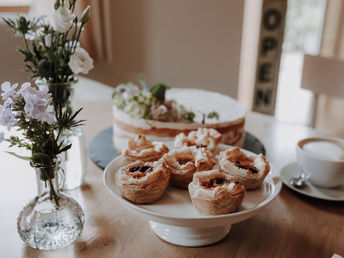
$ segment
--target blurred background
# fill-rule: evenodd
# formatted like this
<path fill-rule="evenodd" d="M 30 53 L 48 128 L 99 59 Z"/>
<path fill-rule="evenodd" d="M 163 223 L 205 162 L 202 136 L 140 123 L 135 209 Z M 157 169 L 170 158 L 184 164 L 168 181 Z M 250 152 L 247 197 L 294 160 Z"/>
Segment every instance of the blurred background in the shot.
<path fill-rule="evenodd" d="M 326 89 L 332 87 L 331 80 L 324 84 L 320 91 L 313 91 L 311 85 L 305 85 L 303 75 L 305 55 L 320 56 L 333 60 L 344 59 L 344 1 L 340 0 L 212 0 L 78 0 L 80 13 L 87 5 L 91 5 L 91 17 L 81 43 L 87 50 L 95 61 L 95 68 L 86 76 L 113 87 L 120 83 L 130 81 L 137 82 L 138 74 L 145 73 L 149 85 L 161 80 L 175 87 L 189 87 L 206 89 L 221 92 L 239 100 L 247 109 L 275 116 L 278 120 L 312 126 L 326 134 L 344 138 L 344 85 L 336 84 L 334 90 L 339 94 L 327 94 Z M 2 81 L 28 81 L 28 75 L 24 70 L 22 57 L 16 51 L 16 47 L 22 44 L 20 38 L 15 38 L 2 21 L 0 27 L 0 77 Z M 0 11 L 2 16 L 15 16 L 19 13 L 30 16 L 50 14 L 53 0 L 0 0 Z M 261 74 L 260 65 L 265 63 L 268 58 L 272 69 Z M 341 71 L 327 76 L 340 82 L 344 78 Z M 322 76 L 320 71 L 313 75 L 318 76 Z M 259 98 L 265 100 L 260 105 Z M 266 80 L 265 75 L 272 78 Z M 263 47 L 267 47 L 266 54 Z"/>

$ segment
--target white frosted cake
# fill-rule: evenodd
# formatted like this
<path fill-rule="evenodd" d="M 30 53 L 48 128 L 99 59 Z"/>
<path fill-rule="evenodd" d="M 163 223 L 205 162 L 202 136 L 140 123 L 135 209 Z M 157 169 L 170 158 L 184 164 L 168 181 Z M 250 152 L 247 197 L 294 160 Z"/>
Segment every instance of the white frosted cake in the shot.
<path fill-rule="evenodd" d="M 186 133 L 199 128 L 213 128 L 217 130 L 222 134 L 222 138 L 221 142 L 230 145 L 243 146 L 244 136 L 245 109 L 234 99 L 222 94 L 205 90 L 185 88 L 173 88 L 168 90 L 164 91 L 165 96 L 160 104 L 165 102 L 164 106 L 160 105 L 157 109 L 152 111 L 152 106 L 144 112 L 146 106 L 147 100 L 140 97 L 134 97 L 136 102 L 123 102 L 123 97 L 119 98 L 114 94 L 114 98 L 113 113 L 114 117 L 113 126 L 113 145 L 118 152 L 127 147 L 127 143 L 128 139 L 140 134 L 144 135 L 154 141 L 173 141 L 174 137 L 182 132 Z M 158 116 L 158 119 L 153 119 L 151 114 L 146 115 L 151 111 L 155 114 L 165 110 L 171 106 L 171 101 L 182 115 L 176 116 L 172 120 L 167 118 L 162 121 L 159 118 L 165 118 L 165 116 Z M 115 89 L 127 98 L 127 94 L 132 94 L 132 85 L 129 91 L 119 88 Z M 192 112 L 192 118 L 187 121 L 177 117 L 189 117 L 184 115 Z"/>

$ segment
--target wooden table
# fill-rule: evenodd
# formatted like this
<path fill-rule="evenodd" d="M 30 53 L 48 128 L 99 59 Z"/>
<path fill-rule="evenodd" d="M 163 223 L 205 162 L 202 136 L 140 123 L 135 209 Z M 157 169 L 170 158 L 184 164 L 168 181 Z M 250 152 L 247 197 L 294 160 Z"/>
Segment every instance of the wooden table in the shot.
<path fill-rule="evenodd" d="M 233 225 L 230 233 L 224 240 L 211 246 L 196 248 L 191 248 L 176 246 L 160 240 L 151 230 L 147 221 L 132 214 L 122 207 L 119 202 L 112 197 L 103 186 L 102 177 L 102 171 L 92 161 L 88 160 L 85 182 L 81 189 L 70 191 L 71 195 L 79 202 L 85 212 L 86 220 L 84 230 L 79 239 L 71 245 L 63 249 L 52 251 L 41 251 L 25 246 L 19 237 L 16 228 L 16 220 L 20 210 L 36 193 L 34 173 L 26 162 L 4 153 L 4 147 L 0 144 L 0 166 L 1 170 L 0 181 L 0 230 L 0 257 L 252 257 L 330 257 L 335 253 L 344 256 L 344 202 L 330 202 L 309 198 L 294 192 L 283 186 L 281 193 L 271 204 L 254 217 L 243 222 Z M 262 141 L 266 147 L 268 159 L 279 168 L 296 160 L 295 146 L 298 140 L 305 137 L 319 135 L 319 133 L 301 125 L 278 122 L 274 118 L 250 112 L 247 116 L 246 130 L 254 135 Z M 83 129 L 87 145 L 98 132 L 110 126 L 112 122 L 111 102 L 108 96 L 108 100 L 81 100 L 80 104 L 84 106 L 83 115 L 87 120 L 87 126 Z"/>

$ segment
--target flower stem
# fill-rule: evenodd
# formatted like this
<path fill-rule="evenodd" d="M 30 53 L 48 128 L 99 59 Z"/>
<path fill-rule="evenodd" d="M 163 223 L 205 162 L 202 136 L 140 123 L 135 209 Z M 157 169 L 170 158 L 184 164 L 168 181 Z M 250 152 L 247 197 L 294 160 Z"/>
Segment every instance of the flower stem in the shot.
<path fill-rule="evenodd" d="M 47 179 L 49 180 L 50 188 L 50 193 L 54 199 L 57 206 L 58 208 L 59 206 L 59 200 L 54 188 L 53 183 L 52 185 L 52 180 L 51 178 Z"/>
<path fill-rule="evenodd" d="M 49 182 L 50 188 L 50 199 L 52 199 L 53 198 L 57 206 L 58 208 L 59 206 L 59 201 L 58 197 L 54 188 L 54 186 L 52 182 L 52 179 L 47 172 L 47 170 L 45 169 L 41 169 L 44 171 L 45 177 L 46 179 L 47 177 Z"/>

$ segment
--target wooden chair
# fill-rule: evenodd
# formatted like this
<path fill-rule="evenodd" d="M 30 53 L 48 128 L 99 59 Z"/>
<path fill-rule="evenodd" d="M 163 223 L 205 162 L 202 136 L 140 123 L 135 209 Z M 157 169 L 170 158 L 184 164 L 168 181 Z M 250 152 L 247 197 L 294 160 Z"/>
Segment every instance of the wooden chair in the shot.
<path fill-rule="evenodd" d="M 304 55 L 304 60 L 302 76 L 301 84 L 301 88 L 307 89 L 313 91 L 313 98 L 311 120 L 311 125 L 314 129 L 315 124 L 315 120 L 317 113 L 317 108 L 318 98 L 319 94 L 322 94 L 334 97 L 344 97 L 344 61 L 338 59 L 316 56 Z"/>

